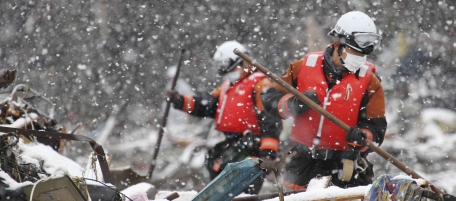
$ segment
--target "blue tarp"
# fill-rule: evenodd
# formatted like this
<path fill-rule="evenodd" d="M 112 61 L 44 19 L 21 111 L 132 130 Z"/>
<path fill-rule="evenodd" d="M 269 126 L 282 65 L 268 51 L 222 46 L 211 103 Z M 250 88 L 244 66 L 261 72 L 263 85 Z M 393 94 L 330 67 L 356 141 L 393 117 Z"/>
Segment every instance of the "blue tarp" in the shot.
<path fill-rule="evenodd" d="M 213 180 L 202 190 L 195 196 L 192 201 L 229 201 L 238 195 L 249 185 L 256 179 L 262 175 L 263 171 L 259 165 L 259 160 L 257 159 L 248 158 L 240 162 L 233 163 L 229 163 L 219 175 Z"/>

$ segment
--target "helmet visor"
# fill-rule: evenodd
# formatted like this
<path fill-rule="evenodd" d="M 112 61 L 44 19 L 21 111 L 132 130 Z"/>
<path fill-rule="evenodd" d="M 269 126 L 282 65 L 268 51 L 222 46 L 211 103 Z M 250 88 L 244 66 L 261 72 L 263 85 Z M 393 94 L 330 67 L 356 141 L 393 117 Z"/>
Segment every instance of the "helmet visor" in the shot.
<path fill-rule="evenodd" d="M 364 48 L 371 46 L 373 46 L 375 50 L 376 49 L 377 49 L 381 42 L 382 38 L 379 34 L 371 33 L 354 33 L 353 36 L 354 36 L 354 40 L 359 47 L 363 49 Z"/>

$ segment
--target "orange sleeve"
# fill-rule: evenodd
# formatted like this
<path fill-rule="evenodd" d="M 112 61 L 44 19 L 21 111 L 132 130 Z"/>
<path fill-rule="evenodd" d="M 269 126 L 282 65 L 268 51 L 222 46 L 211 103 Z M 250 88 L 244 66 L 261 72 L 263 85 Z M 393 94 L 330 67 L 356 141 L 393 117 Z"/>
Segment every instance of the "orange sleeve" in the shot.
<path fill-rule="evenodd" d="M 294 116 L 290 111 L 289 107 L 288 106 L 288 100 L 295 95 L 291 94 L 292 93 L 287 93 L 279 100 L 277 108 L 280 116 L 282 119 L 286 119 Z"/>
<path fill-rule="evenodd" d="M 285 74 L 281 76 L 282 81 L 283 80 L 292 86 L 293 86 L 293 80 L 296 80 L 300 70 L 303 60 L 304 59 L 300 59 L 290 64 Z M 271 86 L 282 92 L 287 92 L 286 90 L 277 83 L 275 82 L 273 82 Z"/>
<path fill-rule="evenodd" d="M 261 150 L 272 150 L 276 152 L 278 152 L 279 146 L 279 141 L 277 139 L 268 137 L 266 138 L 262 138 L 261 143 L 260 151 Z"/>
<path fill-rule="evenodd" d="M 255 97 L 256 105 L 259 110 L 264 110 L 264 106 L 261 100 L 261 95 L 264 91 L 266 89 L 269 87 L 271 87 L 272 83 L 270 79 L 267 77 L 265 77 L 256 84 L 255 89 Z"/>
<path fill-rule="evenodd" d="M 211 93 L 213 97 L 218 98 L 220 96 L 221 86 L 218 86 L 220 87 L 215 88 Z"/>
<path fill-rule="evenodd" d="M 189 113 L 192 113 L 195 107 L 195 101 L 194 97 L 186 95 L 183 95 L 184 101 L 183 108 L 180 109 Z"/>
<path fill-rule="evenodd" d="M 369 101 L 367 105 L 366 104 L 367 117 L 368 119 L 373 118 L 384 118 L 385 116 L 385 103 L 384 92 L 379 79 L 375 76 L 377 75 L 372 74 L 371 77 L 368 87 L 367 92 L 368 90 Z"/>

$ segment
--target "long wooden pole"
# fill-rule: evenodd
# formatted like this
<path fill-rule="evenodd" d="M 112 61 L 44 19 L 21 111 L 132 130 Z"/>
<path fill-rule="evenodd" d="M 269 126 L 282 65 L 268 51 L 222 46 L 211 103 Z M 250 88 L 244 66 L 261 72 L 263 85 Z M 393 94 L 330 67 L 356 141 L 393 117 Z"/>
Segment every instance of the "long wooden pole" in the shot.
<path fill-rule="evenodd" d="M 156 165 L 156 161 L 160 147 L 163 136 L 164 129 L 166 126 L 169 112 L 171 103 L 167 100 L 165 110 L 161 122 L 159 130 L 156 144 L 154 148 L 154 151 L 151 163 L 148 174 L 148 178 L 152 180 L 152 175 L 155 167 Z M 181 48 L 181 52 L 179 62 L 176 71 L 176 73 L 172 80 L 171 90 L 174 90 L 177 82 L 183 58 L 184 53 L 186 50 Z"/>
<path fill-rule="evenodd" d="M 349 131 L 350 127 L 342 121 L 314 102 L 307 97 L 289 84 L 254 60 L 253 60 L 238 49 L 234 49 L 234 53 L 249 63 L 257 68 L 266 75 L 300 100 L 306 104 L 310 107 L 318 112 L 345 131 Z M 412 178 L 419 179 L 417 178 L 425 179 L 414 171 L 406 166 L 394 157 L 376 145 L 371 141 L 365 138 L 365 142 L 369 148 L 378 154 L 398 168 L 407 174 L 412 176 Z M 429 181 L 426 180 L 436 193 L 443 194 L 441 190 L 432 185 Z"/>

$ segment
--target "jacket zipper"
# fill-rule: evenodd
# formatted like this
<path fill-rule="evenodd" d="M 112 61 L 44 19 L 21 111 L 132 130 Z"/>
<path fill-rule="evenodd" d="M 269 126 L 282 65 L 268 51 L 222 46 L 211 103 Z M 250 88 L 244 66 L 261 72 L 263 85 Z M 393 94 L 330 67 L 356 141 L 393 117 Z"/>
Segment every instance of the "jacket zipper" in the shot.
<path fill-rule="evenodd" d="M 324 116 L 322 115 L 321 114 L 317 135 L 313 141 L 312 152 L 312 157 L 315 158 L 316 151 L 320 143 L 320 142 L 322 131 L 323 124 L 324 120 Z M 326 109 L 326 108 L 329 98 L 330 93 L 332 89 L 327 89 L 323 104 L 323 109 L 327 110 Z M 328 151 L 327 149 L 325 156 L 325 160 L 327 159 Z"/>

